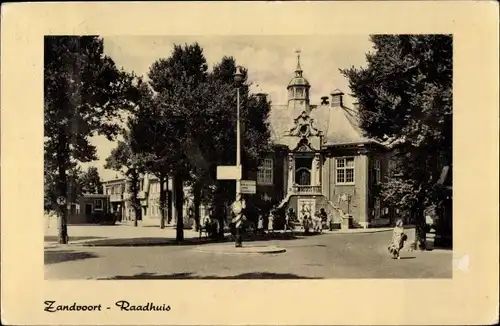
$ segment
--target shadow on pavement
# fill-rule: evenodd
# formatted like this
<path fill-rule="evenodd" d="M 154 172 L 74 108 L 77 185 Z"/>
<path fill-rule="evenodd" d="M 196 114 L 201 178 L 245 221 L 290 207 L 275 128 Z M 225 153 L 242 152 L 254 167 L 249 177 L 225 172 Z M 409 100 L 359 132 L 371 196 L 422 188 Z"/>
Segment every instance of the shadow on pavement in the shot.
<path fill-rule="evenodd" d="M 104 237 L 90 236 L 70 236 L 69 238 L 69 242 L 73 241 L 86 240 L 91 240 L 96 239 L 94 240 L 100 239 L 104 239 Z M 44 237 L 44 241 L 47 242 L 58 242 L 58 236 L 51 236 L 45 235 Z"/>
<path fill-rule="evenodd" d="M 49 250 L 44 252 L 44 264 L 52 264 L 70 261 L 77 260 L 81 260 L 91 258 L 95 258 L 99 256 L 93 253 L 85 252 L 70 250 L 61 250 L 53 251 Z"/>
<path fill-rule="evenodd" d="M 245 273 L 237 275 L 231 276 L 202 276 L 194 275 L 191 273 L 178 273 L 162 275 L 151 273 L 142 273 L 134 275 L 128 276 L 118 276 L 107 278 L 100 278 L 97 280 L 121 280 L 144 279 L 322 279 L 320 278 L 304 277 L 289 273 L 281 274 L 283 273 L 267 273 L 269 272 L 260 273 L 254 272 L 256 273 Z"/>
<path fill-rule="evenodd" d="M 174 239 L 169 238 L 157 237 L 126 238 L 104 239 L 99 239 L 87 241 L 81 245 L 83 246 L 96 247 L 102 246 L 109 247 L 124 247 L 147 246 L 189 246 L 220 243 L 229 243 L 234 241 L 233 236 L 227 236 L 223 239 L 212 239 L 204 237 L 200 238 L 192 238 L 179 242 Z M 275 233 L 277 234 L 265 235 L 255 235 L 250 238 L 248 237 L 243 237 L 243 243 L 249 243 L 257 241 L 290 240 L 302 239 L 308 236 L 314 236 L 314 234 L 303 236 Z"/>

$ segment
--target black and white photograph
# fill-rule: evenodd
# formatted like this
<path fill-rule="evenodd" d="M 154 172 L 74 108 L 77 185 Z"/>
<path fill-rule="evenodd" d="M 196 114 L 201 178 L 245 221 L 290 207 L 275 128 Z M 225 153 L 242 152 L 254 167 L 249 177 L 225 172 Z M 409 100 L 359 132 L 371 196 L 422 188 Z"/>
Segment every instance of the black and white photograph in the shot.
<path fill-rule="evenodd" d="M 45 279 L 84 279 L 107 280 L 148 279 L 317 279 L 340 278 L 452 278 L 452 201 L 453 37 L 449 35 L 385 35 L 338 35 L 331 37 L 277 36 L 46 36 L 44 40 L 44 207 L 46 223 L 44 241 Z"/>
<path fill-rule="evenodd" d="M 2 4 L 1 35 L 1 269 L 2 325 L 486 325 L 498 323 L 499 277 L 498 135 L 499 71 L 498 3 L 483 1 L 270 1 L 146 2 L 71 2 Z"/>

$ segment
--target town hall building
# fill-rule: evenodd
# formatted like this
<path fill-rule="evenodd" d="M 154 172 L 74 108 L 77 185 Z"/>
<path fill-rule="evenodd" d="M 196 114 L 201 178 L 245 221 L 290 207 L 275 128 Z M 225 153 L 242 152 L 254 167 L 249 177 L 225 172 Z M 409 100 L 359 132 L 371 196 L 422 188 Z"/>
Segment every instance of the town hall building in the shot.
<path fill-rule="evenodd" d="M 344 93 L 336 88 L 329 96 L 323 96 L 319 105 L 312 104 L 310 98 L 311 85 L 305 77 L 301 67 L 299 54 L 294 76 L 287 85 L 288 102 L 282 105 L 272 105 L 269 117 L 274 152 L 263 158 L 257 173 L 257 195 L 281 208 L 293 208 L 299 218 L 306 212 L 313 213 L 323 208 L 336 220 L 340 221 L 343 217 L 352 216 L 353 227 L 368 227 L 390 223 L 389 215 L 390 211 L 374 194 L 375 187 L 386 180 L 390 153 L 388 148 L 379 142 L 364 137 L 357 121 L 355 109 L 346 108 L 343 99 Z"/>

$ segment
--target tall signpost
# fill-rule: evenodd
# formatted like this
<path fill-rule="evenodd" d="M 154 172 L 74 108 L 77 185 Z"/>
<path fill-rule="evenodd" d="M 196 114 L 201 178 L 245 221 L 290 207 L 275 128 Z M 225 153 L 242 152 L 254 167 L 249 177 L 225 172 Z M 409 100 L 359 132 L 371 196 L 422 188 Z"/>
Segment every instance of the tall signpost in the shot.
<path fill-rule="evenodd" d="M 237 138 L 236 159 L 236 165 L 241 169 L 241 155 L 240 114 L 240 87 L 243 80 L 243 75 L 241 71 L 241 67 L 238 66 L 234 75 L 234 79 L 237 90 L 237 127 L 236 134 Z M 242 222 L 242 211 L 244 207 L 241 196 L 241 175 L 236 180 L 236 197 L 234 206 L 238 206 L 238 202 L 240 207 L 239 212 L 237 207 L 232 207 L 237 209 L 234 210 L 235 218 L 235 226 L 236 238 L 235 247 L 242 247 L 242 240 L 240 230 Z"/>
<path fill-rule="evenodd" d="M 242 198 L 242 193 L 251 194 L 256 194 L 256 181 L 242 180 L 241 149 L 240 112 L 240 87 L 243 80 L 243 74 L 241 71 L 241 67 L 238 66 L 234 75 L 234 79 L 237 90 L 237 119 L 236 134 L 237 138 L 236 159 L 236 166 L 217 166 L 217 180 L 236 180 L 236 195 L 234 203 L 232 205 L 232 210 L 234 217 L 232 220 L 235 226 L 235 247 L 242 247 L 241 228 L 244 220 L 243 216 L 243 212 L 246 207 L 245 201 Z"/>

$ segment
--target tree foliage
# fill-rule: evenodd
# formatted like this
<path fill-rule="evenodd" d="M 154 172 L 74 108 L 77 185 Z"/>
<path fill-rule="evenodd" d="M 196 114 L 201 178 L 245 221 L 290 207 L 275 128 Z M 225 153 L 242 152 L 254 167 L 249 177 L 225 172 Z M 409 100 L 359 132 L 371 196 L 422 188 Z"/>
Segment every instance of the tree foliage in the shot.
<path fill-rule="evenodd" d="M 136 98 L 135 88 L 133 84 L 134 76 L 118 69 L 111 58 L 103 54 L 103 42 L 101 38 L 94 36 L 46 36 L 44 44 L 44 144 L 46 173 L 55 177 L 57 188 L 53 191 L 59 196 L 68 197 L 68 177 L 67 172 L 79 162 L 89 162 L 97 159 L 96 152 L 96 147 L 89 142 L 89 138 L 97 134 L 105 135 L 108 139 L 112 139 L 120 130 L 117 121 L 120 117 L 120 110 L 133 106 L 133 102 Z M 60 242 L 67 242 L 66 223 L 66 208 L 62 207 L 60 223 Z"/>
<path fill-rule="evenodd" d="M 83 172 L 79 178 L 80 188 L 81 193 L 98 194 L 103 194 L 103 187 L 101 179 L 97 167 L 89 167 L 87 171 Z"/>
<path fill-rule="evenodd" d="M 349 80 L 350 89 L 358 101 L 360 123 L 367 136 L 389 145 L 393 150 L 392 177 L 382 186 L 380 193 L 386 202 L 401 210 L 414 213 L 417 218 L 417 224 L 422 224 L 424 207 L 433 204 L 442 205 L 447 199 L 437 182 L 443 166 L 452 165 L 452 37 L 447 35 L 379 35 L 371 37 L 374 51 L 366 55 L 367 67 L 340 70 Z"/>
<path fill-rule="evenodd" d="M 178 240 L 182 240 L 182 226 L 183 185 L 192 185 L 195 206 L 213 201 L 216 192 L 227 200 L 234 195 L 234 182 L 217 182 L 216 177 L 216 166 L 221 165 L 234 165 L 236 156 L 236 93 L 233 74 L 237 70 L 234 58 L 224 57 L 210 72 L 202 49 L 198 43 L 175 46 L 169 58 L 161 58 L 152 64 L 148 74 L 149 86 L 143 85 L 141 89 L 141 100 L 134 118 L 130 120 L 131 149 L 139 154 L 146 169 L 158 176 L 173 176 L 177 203 Z M 266 121 L 269 110 L 269 103 L 263 103 L 249 93 L 249 84 L 245 82 L 240 88 L 241 108 L 241 120 L 244 127 L 242 135 L 242 161 L 245 168 L 255 169 L 258 163 L 258 158 L 262 152 L 268 149 L 269 131 Z M 199 217 L 199 210 L 197 206 L 194 213 Z"/>

